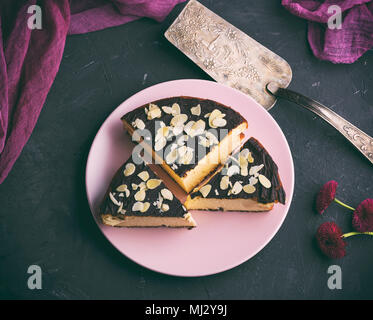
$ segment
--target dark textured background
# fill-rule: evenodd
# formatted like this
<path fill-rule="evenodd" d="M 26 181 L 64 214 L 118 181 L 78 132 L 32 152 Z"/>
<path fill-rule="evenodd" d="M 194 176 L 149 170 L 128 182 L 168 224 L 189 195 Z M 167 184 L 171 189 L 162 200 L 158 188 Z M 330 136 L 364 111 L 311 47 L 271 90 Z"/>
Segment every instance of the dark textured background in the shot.
<path fill-rule="evenodd" d="M 6 181 L 0 187 L 0 296 L 7 298 L 87 299 L 91 298 L 150 299 L 250 299 L 277 298 L 310 299 L 373 298 L 373 240 L 364 235 L 348 239 L 347 257 L 338 261 L 331 261 L 321 255 L 315 245 L 314 235 L 318 225 L 327 220 L 337 221 L 346 233 L 351 230 L 351 212 L 333 204 L 324 217 L 318 216 L 313 209 L 314 198 L 320 186 L 330 178 L 339 181 L 338 197 L 355 206 L 364 198 L 373 196 L 373 167 L 338 133 L 313 115 L 299 107 L 285 101 L 279 101 L 271 113 L 285 133 L 294 157 L 296 181 L 293 203 L 284 224 L 274 238 L 259 254 L 236 268 L 220 274 L 201 278 L 178 278 L 155 273 L 133 263 L 116 251 L 100 232 L 92 218 L 85 195 L 84 174 L 87 155 L 94 136 L 105 118 L 124 100 L 141 89 L 163 81 L 185 78 L 210 78 L 164 39 L 163 33 L 184 6 L 180 4 L 161 25 L 145 18 L 122 26 L 88 34 L 68 37 L 60 69 L 30 140 Z M 279 1 L 216 1 L 201 1 L 214 11 L 287 60 L 292 67 L 294 76 L 290 87 L 327 105 L 373 136 L 373 50 L 368 52 L 352 65 L 335 65 L 317 60 L 312 54 L 306 40 L 306 22 L 292 15 L 282 8 Z M 27 290 L 27 267 L 32 264 L 40 265 L 43 271 L 43 290 Z M 332 264 L 341 265 L 343 275 L 343 289 L 331 291 L 327 286 L 327 267 Z"/>

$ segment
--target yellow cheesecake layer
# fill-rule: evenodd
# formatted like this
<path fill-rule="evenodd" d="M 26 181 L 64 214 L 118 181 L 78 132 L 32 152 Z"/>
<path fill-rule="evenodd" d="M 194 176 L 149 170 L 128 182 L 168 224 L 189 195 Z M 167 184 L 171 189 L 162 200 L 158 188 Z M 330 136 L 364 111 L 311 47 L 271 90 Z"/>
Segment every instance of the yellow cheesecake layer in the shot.
<path fill-rule="evenodd" d="M 253 199 L 226 199 L 210 198 L 196 197 L 192 199 L 189 195 L 184 205 L 188 210 L 208 210 L 231 211 L 249 211 L 253 212 L 262 211 L 270 211 L 273 207 L 274 203 L 260 203 Z"/>
<path fill-rule="evenodd" d="M 101 217 L 104 224 L 109 226 L 120 227 L 184 227 L 191 228 L 196 226 L 196 222 L 188 212 L 183 218 L 175 217 L 165 217 L 143 216 L 124 216 L 124 219 L 120 219 L 113 216 L 109 214 L 102 215 Z"/>

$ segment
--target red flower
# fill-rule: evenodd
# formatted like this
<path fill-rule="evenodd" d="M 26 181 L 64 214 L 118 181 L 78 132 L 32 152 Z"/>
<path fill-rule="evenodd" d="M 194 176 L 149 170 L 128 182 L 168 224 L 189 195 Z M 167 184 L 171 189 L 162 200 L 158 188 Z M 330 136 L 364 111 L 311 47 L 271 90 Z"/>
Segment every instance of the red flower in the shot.
<path fill-rule="evenodd" d="M 354 229 L 360 232 L 369 232 L 373 231 L 373 199 L 366 199 L 360 203 L 354 212 L 352 222 Z"/>
<path fill-rule="evenodd" d="M 320 190 L 317 196 L 316 205 L 317 212 L 320 214 L 323 214 L 325 210 L 331 203 L 334 199 L 335 198 L 336 190 L 338 186 L 337 182 L 333 180 L 331 180 L 324 184 L 322 188 Z"/>
<path fill-rule="evenodd" d="M 336 223 L 332 222 L 326 222 L 321 224 L 317 231 L 316 238 L 319 246 L 322 252 L 329 257 L 333 259 L 338 259 L 344 257 L 346 253 L 345 248 L 346 244 L 342 237 L 342 232 Z"/>

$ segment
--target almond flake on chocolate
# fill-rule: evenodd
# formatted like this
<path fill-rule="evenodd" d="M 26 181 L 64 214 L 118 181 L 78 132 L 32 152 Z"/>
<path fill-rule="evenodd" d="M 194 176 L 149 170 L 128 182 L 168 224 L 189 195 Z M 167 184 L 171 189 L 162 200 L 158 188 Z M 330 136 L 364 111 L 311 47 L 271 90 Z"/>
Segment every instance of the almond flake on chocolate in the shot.
<path fill-rule="evenodd" d="M 137 118 L 132 124 L 133 127 L 136 128 L 140 129 L 141 130 L 145 129 L 145 124 L 141 119 Z"/>
<path fill-rule="evenodd" d="M 241 183 L 238 181 L 236 181 L 231 190 L 231 193 L 235 195 L 239 194 L 242 190 L 242 188 L 243 188 Z"/>
<path fill-rule="evenodd" d="M 109 192 L 109 196 L 111 200 L 116 206 L 120 206 L 120 203 L 122 202 L 118 202 L 114 196 L 113 193 Z"/>
<path fill-rule="evenodd" d="M 229 176 L 223 176 L 220 182 L 220 189 L 225 190 L 229 187 Z"/>
<path fill-rule="evenodd" d="M 199 116 L 201 113 L 201 107 L 199 103 L 197 106 L 191 108 L 191 113 L 194 115 Z"/>
<path fill-rule="evenodd" d="M 143 207 L 140 211 L 142 212 L 146 212 L 149 208 L 150 207 L 150 203 L 149 202 L 145 202 L 143 205 Z"/>
<path fill-rule="evenodd" d="M 177 114 L 171 119 L 170 124 L 170 125 L 174 127 L 181 126 L 188 120 L 188 116 L 185 114 Z"/>
<path fill-rule="evenodd" d="M 128 163 L 125 168 L 124 172 L 123 172 L 125 176 L 129 176 L 133 174 L 135 171 L 135 165 L 132 163 Z"/>
<path fill-rule="evenodd" d="M 149 107 L 149 109 L 147 113 L 147 118 L 148 120 L 152 120 L 156 118 L 160 118 L 162 113 L 160 108 L 156 105 L 154 104 L 150 104 Z"/>
<path fill-rule="evenodd" d="M 144 203 L 142 202 L 135 202 L 132 208 L 132 211 L 142 211 L 142 210 L 144 207 Z"/>
<path fill-rule="evenodd" d="M 270 188 L 271 187 L 271 183 L 269 179 L 263 175 L 261 174 L 259 174 L 259 178 L 258 176 L 259 181 L 262 185 L 262 186 L 266 188 Z"/>
<path fill-rule="evenodd" d="M 164 199 L 171 200 L 173 200 L 173 195 L 170 190 L 169 190 L 165 188 L 161 190 L 161 195 L 162 195 Z"/>
<path fill-rule="evenodd" d="M 119 186 L 116 188 L 116 191 L 121 192 L 126 192 L 124 191 L 128 189 L 128 188 L 126 184 L 123 184 Z"/>
<path fill-rule="evenodd" d="M 256 190 L 256 188 L 252 185 L 250 184 L 248 184 L 243 187 L 244 192 L 249 193 L 247 194 L 251 194 L 255 192 Z"/>
<path fill-rule="evenodd" d="M 143 171 L 139 173 L 138 176 L 138 178 L 139 176 L 141 180 L 146 181 L 149 179 L 149 173 L 147 171 Z"/>
<path fill-rule="evenodd" d="M 236 174 L 239 174 L 240 170 L 238 166 L 237 165 L 233 165 L 229 167 L 227 171 L 227 175 L 230 176 L 232 176 Z"/>
<path fill-rule="evenodd" d="M 134 197 L 136 201 L 143 201 L 145 199 L 146 193 L 145 189 L 141 189 L 143 190 L 140 190 L 136 193 Z"/>
<path fill-rule="evenodd" d="M 254 175 L 255 176 L 264 166 L 262 163 L 261 165 L 253 166 L 251 167 L 249 171 L 249 175 L 253 176 L 251 175 Z"/>
<path fill-rule="evenodd" d="M 206 186 L 201 187 L 199 191 L 200 191 L 200 192 L 204 198 L 208 196 L 207 195 L 210 193 L 212 186 L 209 184 L 204 185 Z"/>
<path fill-rule="evenodd" d="M 172 105 L 172 114 L 177 115 L 179 115 L 181 112 L 179 104 L 175 103 Z"/>
<path fill-rule="evenodd" d="M 168 106 L 164 106 L 162 107 L 161 107 L 163 111 L 167 114 L 172 114 L 172 108 Z"/>
<path fill-rule="evenodd" d="M 151 179 L 146 182 L 146 184 L 147 188 L 151 189 L 155 189 L 156 188 L 160 185 L 162 181 L 159 179 Z"/>

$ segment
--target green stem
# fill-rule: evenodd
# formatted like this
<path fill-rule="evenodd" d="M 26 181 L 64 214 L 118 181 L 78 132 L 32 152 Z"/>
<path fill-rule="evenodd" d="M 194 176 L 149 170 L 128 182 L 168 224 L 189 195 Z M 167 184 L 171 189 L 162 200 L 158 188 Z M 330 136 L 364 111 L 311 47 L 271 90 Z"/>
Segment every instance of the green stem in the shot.
<path fill-rule="evenodd" d="M 353 211 L 355 211 L 355 209 L 350 206 L 347 205 L 336 198 L 334 198 L 334 201 L 344 207 Z"/>
<path fill-rule="evenodd" d="M 344 238 L 345 238 L 356 235 L 369 235 L 373 236 L 373 232 L 348 232 L 350 233 L 346 233 L 341 236 Z"/>

